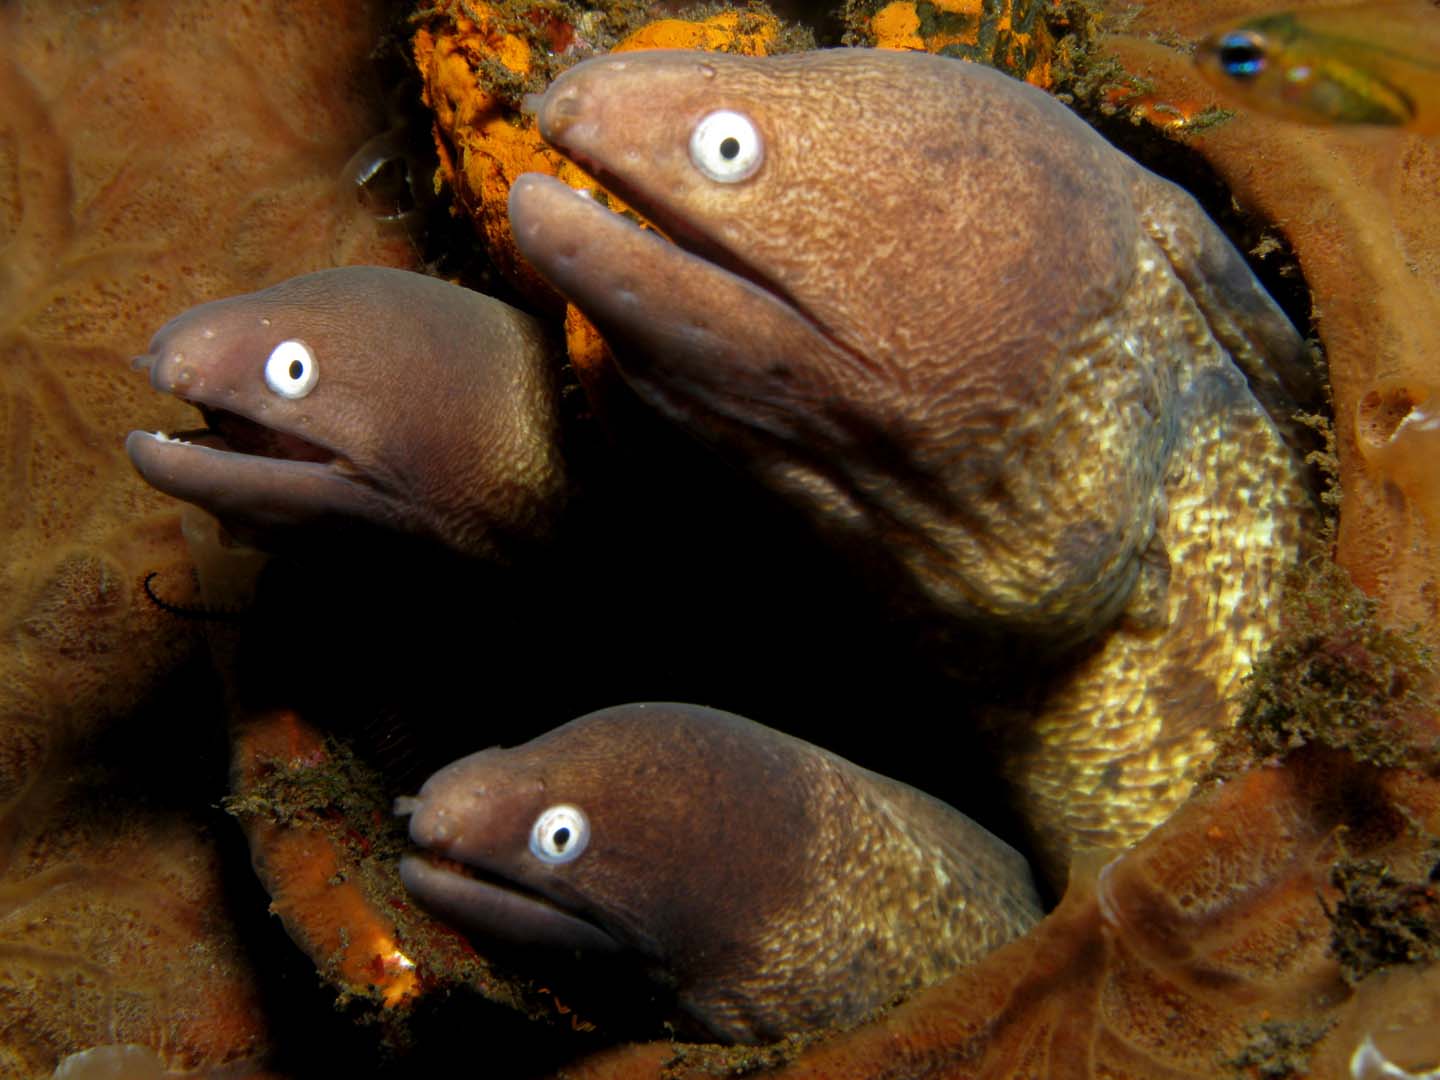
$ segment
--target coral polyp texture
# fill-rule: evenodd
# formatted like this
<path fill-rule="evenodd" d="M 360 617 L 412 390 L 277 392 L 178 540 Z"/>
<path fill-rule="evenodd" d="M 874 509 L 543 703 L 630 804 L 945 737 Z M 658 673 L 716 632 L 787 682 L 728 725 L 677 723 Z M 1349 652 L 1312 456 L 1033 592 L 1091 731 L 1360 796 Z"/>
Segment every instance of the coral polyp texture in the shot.
<path fill-rule="evenodd" d="M 284 4 L 105 5 L 21 2 L 0 9 L 0 437 L 6 449 L 0 510 L 0 612 L 0 834 L 0 1075 L 48 1076 L 62 1057 L 100 1044 L 135 1043 L 154 1048 L 169 1068 L 195 1070 L 257 1061 L 269 1041 L 258 989 L 230 917 L 212 830 L 229 828 L 210 806 L 224 785 L 223 721 L 205 682 L 193 677 L 201 657 L 193 626 L 161 612 L 142 592 L 143 579 L 182 602 L 192 590 L 175 504 L 141 483 L 123 456 L 119 435 L 134 423 L 167 430 L 196 424 L 189 408 L 149 392 L 128 366 L 156 325 L 199 301 L 342 261 L 406 261 L 409 243 L 371 219 L 337 183 L 344 162 L 385 120 L 367 86 L 368 58 L 380 26 L 373 7 L 317 3 L 298 21 Z"/>
<path fill-rule="evenodd" d="M 1082 2 L 1045 0 L 953 0 L 851 0 L 846 6 L 846 23 L 859 42 L 883 48 L 929 52 L 986 64 L 1038 86 L 1049 87 L 1054 83 L 1056 61 L 1066 65 L 1074 59 L 1072 51 L 1090 37 L 1096 17 Z"/>

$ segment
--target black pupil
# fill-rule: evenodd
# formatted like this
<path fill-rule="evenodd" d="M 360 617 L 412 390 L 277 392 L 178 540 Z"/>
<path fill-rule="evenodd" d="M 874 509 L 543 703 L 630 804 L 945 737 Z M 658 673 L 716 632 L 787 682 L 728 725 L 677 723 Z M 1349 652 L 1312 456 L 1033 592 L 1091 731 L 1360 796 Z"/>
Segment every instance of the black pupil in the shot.
<path fill-rule="evenodd" d="M 555 830 L 552 837 L 552 841 L 556 849 L 563 851 L 570 839 L 570 830 L 566 827 L 562 827 Z"/>
<path fill-rule="evenodd" d="M 288 369 L 289 376 L 293 380 L 299 380 L 304 372 L 304 367 L 303 363 L 297 359 L 292 361 Z"/>
<path fill-rule="evenodd" d="M 1265 55 L 1262 47 L 1253 40 L 1240 37 L 1233 37 L 1222 42 L 1218 53 L 1221 66 L 1227 74 L 1240 79 L 1252 78 L 1258 75 L 1265 66 Z"/>
<path fill-rule="evenodd" d="M 740 145 L 738 139 L 734 137 L 726 137 L 720 144 L 719 150 L 722 157 L 728 160 L 734 159 L 740 153 Z"/>

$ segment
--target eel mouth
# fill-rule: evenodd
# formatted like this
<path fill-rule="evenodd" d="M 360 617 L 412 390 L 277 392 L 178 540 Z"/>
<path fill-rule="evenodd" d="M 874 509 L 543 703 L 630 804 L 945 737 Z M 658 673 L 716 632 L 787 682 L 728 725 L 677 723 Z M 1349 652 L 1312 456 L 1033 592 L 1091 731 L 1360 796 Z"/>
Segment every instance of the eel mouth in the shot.
<path fill-rule="evenodd" d="M 188 402 L 198 407 L 207 426 L 194 432 L 180 433 L 170 436 L 231 453 L 300 462 L 311 462 L 321 464 L 340 464 L 344 460 L 332 450 L 294 434 L 269 427 L 241 414 L 196 402 Z"/>
<path fill-rule="evenodd" d="M 624 947 L 609 933 L 542 894 L 470 864 L 459 862 L 429 850 L 402 856 L 399 875 L 406 888 L 425 909 L 467 933 L 520 947 L 542 947 L 585 953 L 619 953 Z"/>
<path fill-rule="evenodd" d="M 206 426 L 169 435 L 162 432 L 132 431 L 126 439 L 126 453 L 144 480 L 163 493 L 198 506 L 265 545 L 263 538 L 331 520 L 359 518 L 392 528 L 401 516 L 394 500 L 375 487 L 363 471 L 335 448 L 206 400 L 223 392 L 175 373 L 170 351 L 153 343 L 151 351 L 135 360 L 133 367 L 148 372 L 153 387 L 199 409 Z"/>
<path fill-rule="evenodd" d="M 157 441 L 175 445 L 199 446 L 217 452 L 276 460 L 341 466 L 349 464 L 334 449 L 309 440 L 293 432 L 271 427 L 254 418 L 207 401 L 199 390 L 187 392 L 188 377 L 174 375 L 167 350 L 152 343 L 151 351 L 134 359 L 132 368 L 147 372 L 154 388 L 198 409 L 205 423 L 204 427 L 167 435 L 161 432 L 154 433 Z M 156 340 L 166 334 L 163 328 Z"/>
<path fill-rule="evenodd" d="M 618 198 L 640 218 L 643 224 L 668 240 L 684 253 L 751 284 L 791 310 L 818 332 L 823 333 L 823 327 L 793 294 L 772 278 L 763 273 L 725 245 L 688 221 L 681 213 L 668 210 L 660 200 L 648 197 L 644 191 L 583 152 L 552 142 L 568 158 L 598 183 L 604 191 Z"/>

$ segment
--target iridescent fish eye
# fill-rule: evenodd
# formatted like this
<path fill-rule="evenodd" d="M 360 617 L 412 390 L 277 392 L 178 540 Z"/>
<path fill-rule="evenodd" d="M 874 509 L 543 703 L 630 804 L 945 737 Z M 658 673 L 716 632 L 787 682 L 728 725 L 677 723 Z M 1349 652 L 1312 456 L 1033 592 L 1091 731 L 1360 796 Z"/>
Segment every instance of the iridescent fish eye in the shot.
<path fill-rule="evenodd" d="M 1253 31 L 1235 31 L 1224 35 L 1219 39 L 1216 51 L 1221 69 L 1229 76 L 1241 81 L 1256 78 L 1266 67 L 1265 40 Z"/>

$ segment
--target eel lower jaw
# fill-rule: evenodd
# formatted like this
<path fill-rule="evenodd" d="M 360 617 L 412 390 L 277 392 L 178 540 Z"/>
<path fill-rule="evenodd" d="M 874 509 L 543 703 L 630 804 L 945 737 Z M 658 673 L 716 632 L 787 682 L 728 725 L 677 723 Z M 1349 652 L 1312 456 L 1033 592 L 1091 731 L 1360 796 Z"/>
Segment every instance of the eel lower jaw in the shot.
<path fill-rule="evenodd" d="M 623 946 L 603 929 L 567 911 L 545 897 L 524 890 L 510 882 L 485 878 L 473 867 L 427 853 L 423 855 L 405 855 L 400 862 L 401 881 L 419 904 L 440 919 L 471 935 L 523 947 L 543 947 L 573 952 L 614 954 L 623 951 Z"/>
<path fill-rule="evenodd" d="M 328 520 L 358 518 L 393 527 L 400 516 L 392 500 L 365 482 L 361 474 L 344 458 L 334 454 L 323 460 L 297 460 L 231 449 L 223 437 L 207 430 L 194 442 L 143 431 L 132 431 L 125 441 L 127 456 L 145 481 L 163 493 L 205 509 L 227 523 L 236 523 L 262 535 L 318 524 Z"/>

